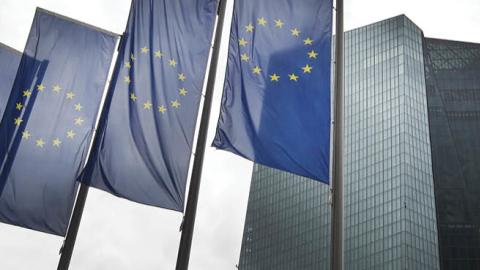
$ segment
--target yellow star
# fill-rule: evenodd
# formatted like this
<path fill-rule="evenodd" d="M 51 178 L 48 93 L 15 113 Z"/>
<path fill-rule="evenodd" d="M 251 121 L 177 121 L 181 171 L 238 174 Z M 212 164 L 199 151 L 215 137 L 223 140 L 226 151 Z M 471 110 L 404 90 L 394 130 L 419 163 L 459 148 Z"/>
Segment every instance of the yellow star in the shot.
<path fill-rule="evenodd" d="M 309 58 L 315 58 L 316 59 L 318 54 L 319 53 L 317 53 L 313 50 L 309 52 L 308 53 Z"/>
<path fill-rule="evenodd" d="M 259 65 L 255 66 L 252 70 L 253 73 L 256 74 L 261 74 L 259 73 L 263 70 L 258 66 Z"/>
<path fill-rule="evenodd" d="M 78 103 L 73 106 L 75 106 L 75 110 L 77 111 L 81 111 L 83 107 L 80 103 Z"/>
<path fill-rule="evenodd" d="M 41 92 L 44 91 L 45 87 L 43 84 L 39 84 L 41 85 L 37 85 L 37 90 Z"/>
<path fill-rule="evenodd" d="M 181 96 L 185 96 L 188 92 L 186 88 L 181 88 L 180 90 L 179 88 L 179 93 Z"/>
<path fill-rule="evenodd" d="M 130 58 L 132 61 L 135 61 L 136 59 L 133 53 L 131 53 Z"/>
<path fill-rule="evenodd" d="M 308 38 L 303 41 L 304 43 L 304 45 L 313 45 L 313 40 L 309 38 Z"/>
<path fill-rule="evenodd" d="M 179 108 L 181 104 L 180 104 L 178 100 L 173 101 L 171 102 L 171 106 L 175 108 Z"/>
<path fill-rule="evenodd" d="M 73 130 L 69 130 L 68 132 L 67 130 L 67 138 L 73 139 L 76 135 L 76 134 Z"/>
<path fill-rule="evenodd" d="M 124 82 L 128 84 L 132 81 L 131 80 L 129 76 L 125 76 L 124 78 Z"/>
<path fill-rule="evenodd" d="M 166 107 L 162 105 L 163 106 L 159 106 L 158 109 L 158 111 L 162 113 L 163 115 L 167 110 L 167 108 Z"/>
<path fill-rule="evenodd" d="M 178 64 L 177 63 L 174 59 L 170 59 L 172 60 L 169 60 L 169 65 L 174 67 Z"/>
<path fill-rule="evenodd" d="M 61 88 L 57 83 L 55 86 L 54 84 L 53 90 L 54 92 L 59 93 L 61 89 Z"/>
<path fill-rule="evenodd" d="M 28 89 L 27 89 L 23 91 L 23 96 L 26 97 L 30 97 L 31 95 L 31 91 Z"/>
<path fill-rule="evenodd" d="M 130 62 L 125 62 L 124 65 L 124 67 L 128 69 L 132 67 L 131 66 Z"/>
<path fill-rule="evenodd" d="M 23 131 L 22 134 L 22 139 L 28 140 L 31 136 L 30 132 L 28 131 Z"/>
<path fill-rule="evenodd" d="M 244 61 L 248 62 L 249 60 L 249 55 L 248 57 L 247 53 L 243 53 L 241 56 L 241 60 Z"/>
<path fill-rule="evenodd" d="M 183 74 L 185 73 L 181 73 L 179 74 L 178 75 L 178 80 L 183 81 L 187 80 L 186 79 L 185 75 Z"/>
<path fill-rule="evenodd" d="M 291 34 L 294 36 L 298 37 L 301 32 L 301 31 L 296 28 L 292 29 L 291 30 Z"/>
<path fill-rule="evenodd" d="M 146 101 L 148 102 L 143 103 L 143 108 L 147 110 L 151 109 L 152 107 L 152 103 L 150 101 Z"/>
<path fill-rule="evenodd" d="M 22 110 L 23 106 L 23 104 L 21 103 L 16 103 L 16 109 L 18 110 Z"/>
<path fill-rule="evenodd" d="M 137 96 L 132 92 L 130 95 L 130 99 L 135 102 L 137 100 Z"/>
<path fill-rule="evenodd" d="M 295 74 L 293 73 L 288 75 L 290 79 L 290 80 L 297 81 L 299 77 Z"/>
<path fill-rule="evenodd" d="M 307 64 L 305 67 L 302 67 L 304 73 L 311 73 L 311 70 L 314 68 L 312 67 Z"/>
<path fill-rule="evenodd" d="M 75 96 L 75 94 L 71 91 L 67 93 L 67 99 L 73 99 Z"/>
<path fill-rule="evenodd" d="M 156 51 L 155 50 L 154 56 L 157 58 L 161 58 L 163 55 L 160 50 Z"/>
<path fill-rule="evenodd" d="M 24 121 L 20 118 L 18 117 L 14 119 L 14 122 L 16 126 L 18 126 Z"/>
<path fill-rule="evenodd" d="M 260 25 L 265 26 L 267 23 L 266 19 L 263 17 L 259 18 L 257 21 L 258 25 Z"/>
<path fill-rule="evenodd" d="M 149 52 L 149 49 L 147 47 L 143 47 L 142 49 L 141 47 L 141 53 L 145 54 Z"/>
<path fill-rule="evenodd" d="M 84 121 L 85 120 L 80 117 L 76 117 L 78 118 L 75 118 L 75 125 L 79 125 L 80 127 L 83 123 Z"/>
<path fill-rule="evenodd" d="M 275 22 L 275 27 L 278 28 L 282 28 L 284 24 L 284 22 L 282 20 L 278 19 L 273 21 Z"/>
<path fill-rule="evenodd" d="M 243 38 L 242 37 L 239 41 L 239 45 L 241 46 L 245 46 L 249 43 Z"/>
<path fill-rule="evenodd" d="M 55 138 L 52 142 L 53 146 L 58 147 L 60 147 L 61 143 L 62 143 L 60 139 L 59 138 Z"/>
<path fill-rule="evenodd" d="M 278 82 L 280 77 L 279 75 L 278 77 L 278 75 L 274 73 L 275 74 L 270 75 L 271 81 L 273 81 Z"/>
<path fill-rule="evenodd" d="M 40 138 L 41 139 L 36 140 L 36 146 L 42 148 L 44 147 L 45 143 L 45 141 L 44 140 Z"/>
<path fill-rule="evenodd" d="M 249 23 L 246 27 L 245 25 L 246 32 L 253 32 L 254 28 L 255 27 L 251 24 L 253 23 Z"/>

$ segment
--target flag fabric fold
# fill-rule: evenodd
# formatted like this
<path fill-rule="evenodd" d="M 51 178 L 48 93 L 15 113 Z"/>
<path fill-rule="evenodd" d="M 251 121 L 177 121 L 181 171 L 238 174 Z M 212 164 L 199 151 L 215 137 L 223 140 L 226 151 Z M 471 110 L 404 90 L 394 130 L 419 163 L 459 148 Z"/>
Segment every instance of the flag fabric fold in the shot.
<path fill-rule="evenodd" d="M 198 110 L 208 58 L 216 13 L 216 0 L 183 0 L 169 1 L 133 0 L 126 30 L 122 42 L 111 83 L 111 87 L 99 126 L 99 133 L 81 181 L 92 187 L 98 188 L 117 196 L 141 203 L 179 211 L 183 211 L 186 183 Z"/>
<path fill-rule="evenodd" d="M 96 119 L 118 36 L 42 9 L 37 9 L 27 42 L 0 126 L 0 221 L 6 223 L 57 235 L 65 235 L 74 201 L 77 186 L 76 181 L 84 165 Z"/>
<path fill-rule="evenodd" d="M 10 94 L 21 57 L 21 53 L 1 43 L 0 44 L 0 119 L 2 118 L 3 112 Z"/>
<path fill-rule="evenodd" d="M 226 150 L 258 163 L 329 183 L 329 171 L 331 111 L 330 103 L 332 12 L 332 0 L 244 0 L 235 2 L 231 32 L 226 76 L 220 114 L 213 146 Z"/>

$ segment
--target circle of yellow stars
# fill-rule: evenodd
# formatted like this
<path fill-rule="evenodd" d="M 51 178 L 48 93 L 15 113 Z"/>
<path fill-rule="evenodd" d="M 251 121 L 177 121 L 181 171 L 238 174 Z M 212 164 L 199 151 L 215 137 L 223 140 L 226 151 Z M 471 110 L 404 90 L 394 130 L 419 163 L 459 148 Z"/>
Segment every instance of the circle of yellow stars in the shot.
<path fill-rule="evenodd" d="M 270 22 L 264 17 L 258 17 L 255 22 L 251 22 L 245 25 L 243 31 L 239 31 L 238 47 L 241 51 L 245 49 L 250 43 L 249 39 L 256 29 L 266 28 L 271 24 L 276 30 L 288 29 L 292 38 L 299 39 L 307 48 L 305 65 L 300 66 L 295 70 L 285 76 L 289 81 L 298 82 L 301 78 L 301 76 L 306 76 L 311 73 L 314 67 L 311 63 L 307 63 L 307 61 L 311 61 L 317 59 L 318 53 L 314 48 L 314 40 L 309 37 L 302 38 L 302 31 L 296 27 L 286 28 L 284 20 L 277 18 Z M 250 70 L 253 75 L 261 76 L 263 71 L 261 66 L 254 64 L 250 56 L 247 52 L 241 52 L 240 57 L 240 61 L 251 65 Z M 272 73 L 270 74 L 266 74 L 271 83 L 277 83 L 284 79 L 282 74 Z"/>
<path fill-rule="evenodd" d="M 182 105 L 180 101 L 181 97 L 186 97 L 189 91 L 183 86 L 178 89 L 178 93 L 179 97 L 177 99 L 171 100 L 169 102 L 159 102 L 158 106 L 154 108 L 154 105 L 151 100 L 138 101 L 139 98 L 134 90 L 130 90 L 129 97 L 131 102 L 135 103 L 139 102 L 141 106 L 144 110 L 154 110 L 158 111 L 162 115 L 171 110 L 179 109 Z M 158 59 L 160 60 L 165 59 L 168 66 L 172 68 L 177 68 L 178 63 L 175 58 L 166 58 L 165 54 L 160 50 L 156 50 L 152 51 L 146 46 L 139 49 L 139 54 L 130 53 L 129 59 L 124 63 L 124 67 L 127 71 L 127 75 L 124 76 L 124 83 L 128 85 L 132 83 L 132 79 L 128 73 L 128 72 L 137 61 L 137 59 L 140 59 L 144 56 L 153 56 L 154 59 Z M 181 84 L 187 80 L 187 76 L 182 72 L 177 72 L 177 79 Z"/>
<path fill-rule="evenodd" d="M 64 93 L 65 100 L 70 103 L 73 108 L 76 112 L 81 113 L 83 109 L 82 103 L 73 101 L 76 95 L 73 90 L 64 90 L 58 83 L 53 85 L 49 90 L 42 82 L 41 84 L 36 85 L 31 89 L 26 89 L 22 91 L 22 101 L 17 102 L 15 106 L 19 113 L 13 120 L 15 127 L 22 128 L 21 135 L 22 140 L 27 141 L 33 141 L 36 147 L 41 149 L 50 146 L 57 149 L 61 147 L 64 140 L 73 140 L 77 135 L 74 129 L 67 129 L 63 135 L 64 136 L 55 136 L 49 141 L 42 137 L 36 137 L 28 130 L 23 128 L 24 121 L 22 118 L 22 113 L 32 94 L 36 91 L 38 95 L 47 94 L 50 89 L 54 95 L 58 95 Z M 72 119 L 73 126 L 81 127 L 86 120 L 81 115 Z"/>

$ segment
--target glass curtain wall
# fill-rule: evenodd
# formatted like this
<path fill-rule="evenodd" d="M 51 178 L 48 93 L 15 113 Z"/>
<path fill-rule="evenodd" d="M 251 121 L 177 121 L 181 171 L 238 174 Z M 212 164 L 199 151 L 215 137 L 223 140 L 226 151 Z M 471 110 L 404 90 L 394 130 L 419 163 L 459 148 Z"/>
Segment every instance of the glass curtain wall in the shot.
<path fill-rule="evenodd" d="M 426 38 L 424 43 L 426 68 L 427 91 L 432 147 L 432 159 L 438 222 L 441 270 L 472 270 L 480 269 L 480 122 L 480 44 L 466 43 Z"/>
<path fill-rule="evenodd" d="M 439 270 L 436 218 L 430 146 L 424 66 L 421 30 L 405 16 L 399 16 L 346 32 L 345 37 L 345 171 L 345 270 Z M 255 164 L 253 173 L 240 258 L 239 270 L 329 269 L 330 239 L 330 220 L 329 187 L 321 183 Z"/>
<path fill-rule="evenodd" d="M 429 138 L 421 30 L 405 16 L 400 16 L 354 30 L 346 34 L 346 98 L 345 207 L 346 230 L 345 235 L 345 269 L 416 269 L 421 270 L 438 268 L 437 236 Z"/>

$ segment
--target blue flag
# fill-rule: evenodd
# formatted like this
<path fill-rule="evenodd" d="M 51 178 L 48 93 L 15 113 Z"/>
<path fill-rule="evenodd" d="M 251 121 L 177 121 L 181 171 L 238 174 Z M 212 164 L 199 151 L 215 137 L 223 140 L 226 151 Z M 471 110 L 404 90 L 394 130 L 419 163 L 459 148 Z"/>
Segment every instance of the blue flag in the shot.
<path fill-rule="evenodd" d="M 84 164 L 96 118 L 118 36 L 60 16 L 41 9 L 37 9 L 32 26 L 9 99 L 0 126 L 0 221 L 56 235 L 65 235 L 75 197 L 76 187 L 76 180 Z"/>
<path fill-rule="evenodd" d="M 192 149 L 192 144 L 197 116 L 216 13 L 216 0 L 211 0 L 133 0 L 129 19 L 111 84 L 111 89 L 99 127 L 99 134 L 95 143 L 82 180 L 86 184 L 106 191 L 117 196 L 141 203 L 179 211 L 183 211 L 186 181 Z"/>
<path fill-rule="evenodd" d="M 244 0 L 235 2 L 231 31 L 227 69 L 220 115 L 213 146 L 229 151 L 261 164 L 287 171 L 328 183 L 329 178 L 330 126 L 330 82 L 332 15 L 332 0 Z"/>
<path fill-rule="evenodd" d="M 0 43 L 0 119 L 1 119 L 12 87 L 21 57 L 21 53 L 7 46 Z"/>

